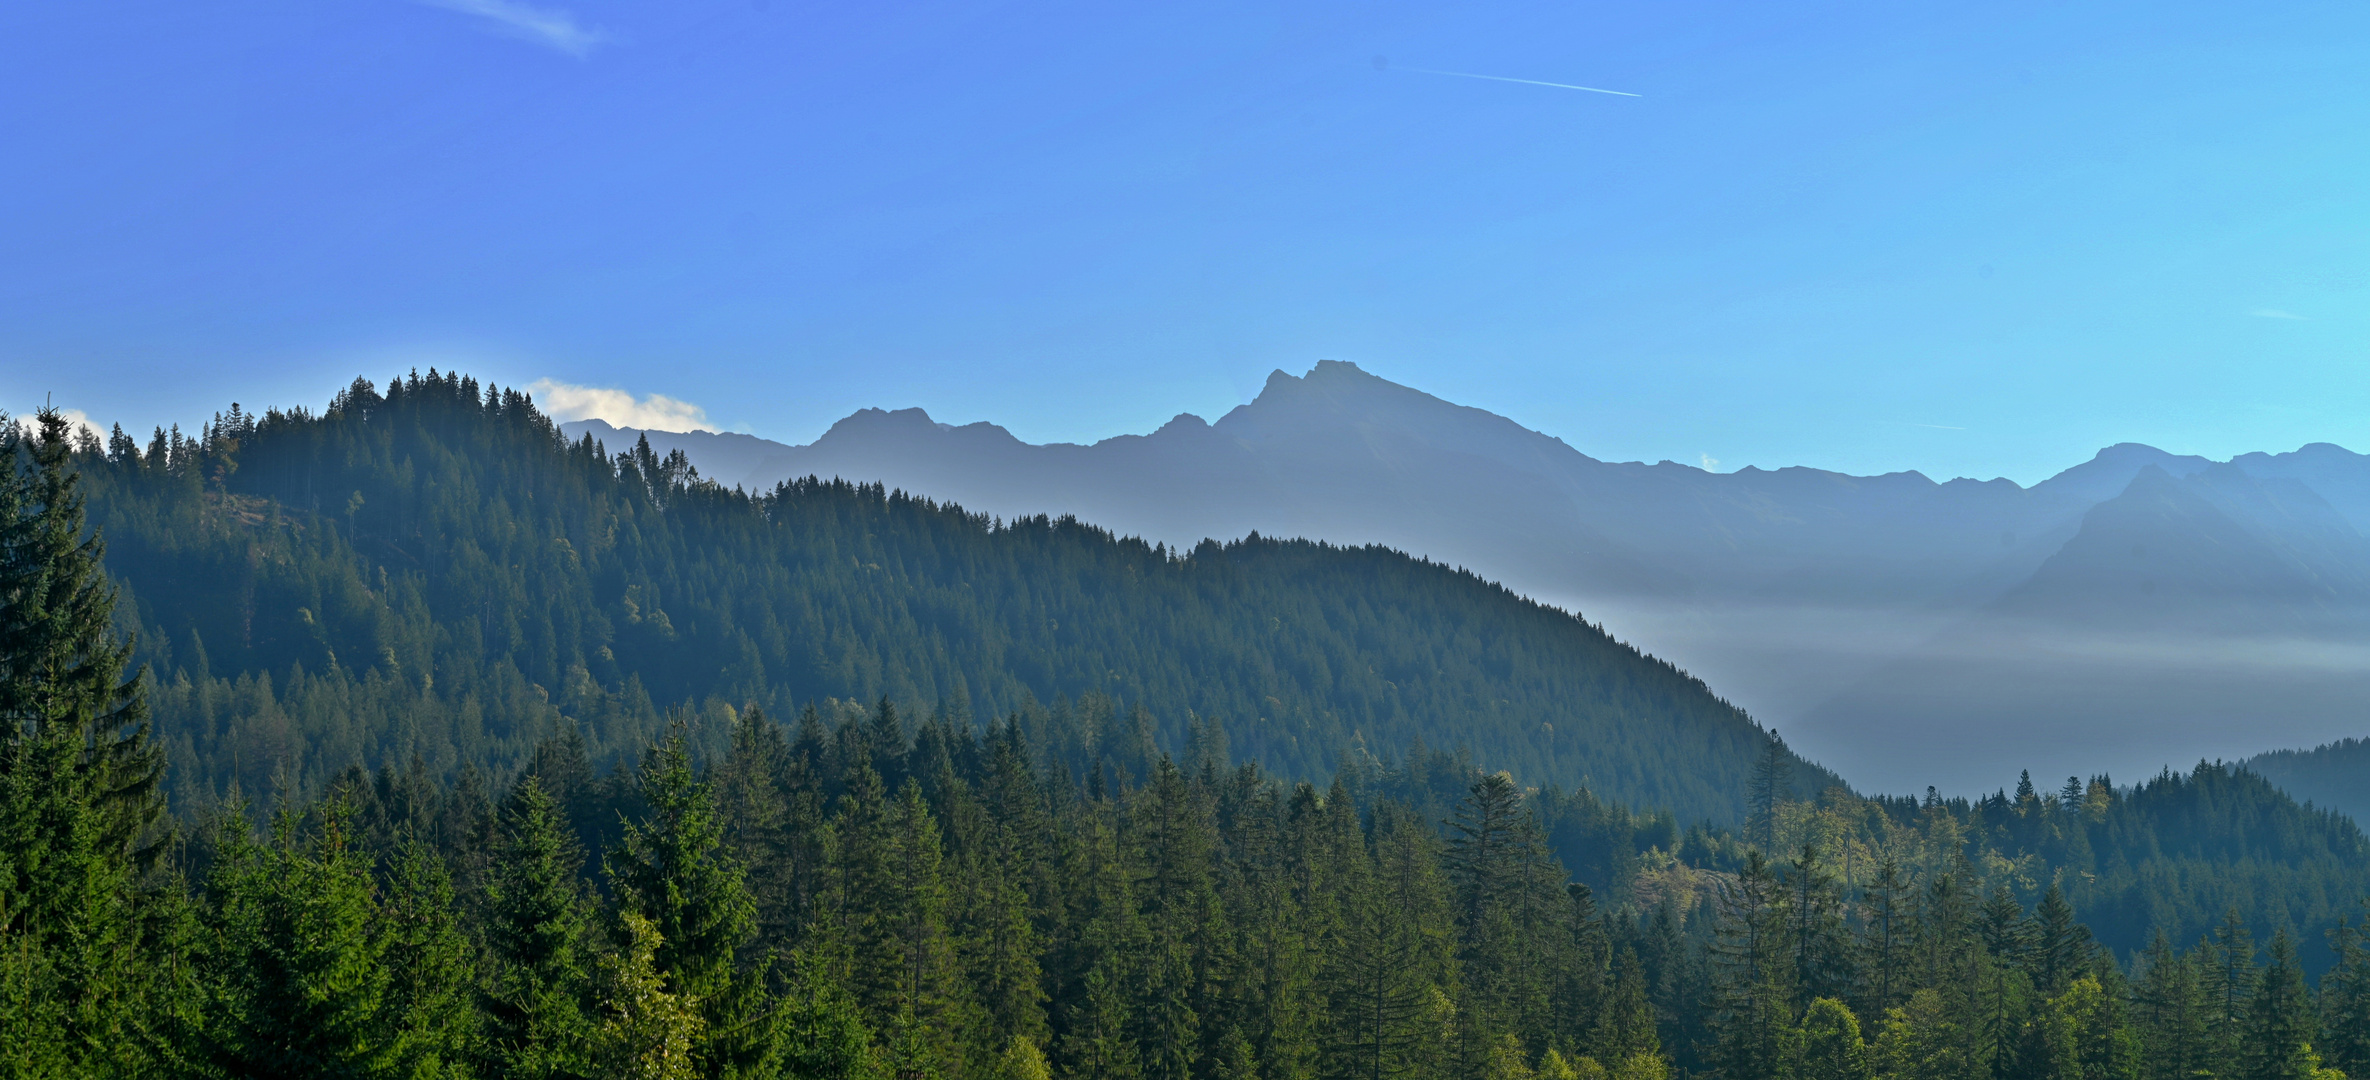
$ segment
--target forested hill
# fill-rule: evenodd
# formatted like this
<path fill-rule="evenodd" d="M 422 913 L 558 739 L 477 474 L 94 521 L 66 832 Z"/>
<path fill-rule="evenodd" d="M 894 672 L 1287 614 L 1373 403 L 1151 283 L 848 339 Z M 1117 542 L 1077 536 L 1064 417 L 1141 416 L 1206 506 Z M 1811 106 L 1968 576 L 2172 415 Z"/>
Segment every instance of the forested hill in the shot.
<path fill-rule="evenodd" d="M 1180 550 L 1129 540 L 1069 519 L 998 522 L 917 496 L 809 480 L 750 495 L 701 481 L 681 457 L 567 441 L 525 395 L 430 371 L 377 388 L 359 380 L 321 412 L 229 410 L 193 438 L 161 432 L 144 448 L 122 433 L 79 454 L 111 570 L 130 596 L 175 785 L 184 798 L 314 783 L 348 765 L 412 761 L 449 776 L 472 765 L 507 776 L 564 714 L 581 722 L 598 758 L 638 750 L 677 705 L 711 719 L 694 734 L 719 749 L 732 708 L 755 702 L 782 716 L 811 701 L 875 702 L 983 718 L 1021 712 L 1079 760 L 1142 774 L 1157 749 L 1183 751 L 1189 727 L 1228 740 L 1232 754 L 1286 776 L 1323 777 L 1349 752 L 1394 759 L 1416 744 L 1467 749 L 1477 764 L 1698 820 L 1739 819 L 1748 776 L 1770 736 L 1692 677 L 1613 639 L 1581 618 L 1526 601 L 1471 574 L 1387 550 L 1257 538 Z M 1837 781 L 1805 766 L 1806 792 Z"/>

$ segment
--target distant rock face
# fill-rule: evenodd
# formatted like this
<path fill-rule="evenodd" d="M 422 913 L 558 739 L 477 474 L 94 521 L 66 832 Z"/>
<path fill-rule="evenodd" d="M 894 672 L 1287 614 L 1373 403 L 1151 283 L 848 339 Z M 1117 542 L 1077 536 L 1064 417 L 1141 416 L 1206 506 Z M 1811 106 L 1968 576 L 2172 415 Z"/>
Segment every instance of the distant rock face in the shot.
<path fill-rule="evenodd" d="M 565 426 L 616 448 L 645 433 L 659 453 L 680 447 L 710 479 L 755 490 L 808 474 L 885 484 L 1005 518 L 1064 514 L 1177 547 L 1254 532 L 1388 546 L 1480 572 L 1534 598 L 1572 608 L 1695 673 L 1865 788 L 1943 778 L 1969 791 L 2019 770 L 2136 772 L 2358 733 L 2370 716 L 2348 700 L 2370 677 L 2331 660 L 2299 676 L 2287 645 L 2370 639 L 2370 459 L 2324 443 L 2220 464 L 2122 443 L 2029 489 L 2005 480 L 1936 482 L 1913 471 L 1865 478 L 1805 468 L 1713 473 L 1687 465 L 1602 462 L 1516 422 L 1378 378 L 1346 362 L 1321 361 L 1303 377 L 1276 371 L 1256 399 L 1211 423 L 1184 413 L 1152 432 L 1083 444 L 1028 445 L 994 424 L 941 425 L 918 409 L 857 411 L 804 447 L 727 434 L 620 431 L 594 420 Z"/>

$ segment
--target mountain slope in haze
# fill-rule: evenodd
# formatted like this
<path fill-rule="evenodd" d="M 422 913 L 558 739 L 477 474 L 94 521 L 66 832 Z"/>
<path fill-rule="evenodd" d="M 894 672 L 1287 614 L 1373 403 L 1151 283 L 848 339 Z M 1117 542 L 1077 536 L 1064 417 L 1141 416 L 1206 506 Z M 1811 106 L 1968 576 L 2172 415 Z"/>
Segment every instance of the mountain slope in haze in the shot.
<path fill-rule="evenodd" d="M 1583 612 L 1622 638 L 1675 661 L 1864 784 L 1978 786 L 2033 762 L 2015 742 L 1979 736 L 1994 721 L 2054 738 L 2068 770 L 2152 774 L 2159 766 L 2323 741 L 2367 722 L 2351 707 L 2370 561 L 2370 459 L 2324 444 L 2221 464 L 2125 442 L 2028 489 L 2006 480 L 1937 482 L 1912 471 L 1865 478 L 1806 468 L 1711 473 L 1688 465 L 1602 462 L 1519 424 L 1328 361 L 1301 377 L 1276 372 L 1257 398 L 1212 423 L 1182 415 L 1154 433 L 1080 445 L 1030 446 L 991 424 L 939 425 L 918 409 L 856 412 L 808 446 L 776 446 L 754 469 L 718 478 L 760 490 L 793 474 L 880 482 L 1004 516 L 1072 512 L 1126 534 L 1181 544 L 1251 532 L 1390 546 L 1470 569 L 1518 592 Z M 738 471 L 750 458 L 709 456 L 718 436 L 650 433 L 651 444 Z M 594 421 L 565 426 L 613 442 L 638 436 Z"/>
<path fill-rule="evenodd" d="M 2370 820 L 2370 737 L 2341 739 L 2309 749 L 2282 750 L 2258 755 L 2240 763 L 2241 767 L 2259 775 L 2298 800 L 2342 813 L 2357 821 Z"/>
<path fill-rule="evenodd" d="M 2119 494 L 2089 510 L 2079 530 L 2026 581 L 1837 694 L 1803 721 L 1846 746 L 1884 740 L 1908 717 L 1918 718 L 1947 773 L 2012 749 L 2129 775 L 2147 775 L 2174 753 L 2190 759 L 2238 759 L 2272 745 L 2320 742 L 2370 725 L 2370 542 L 2311 489 L 2286 476 L 2259 479 L 2228 463 L 2209 465 L 2180 479 L 2151 463 Z M 1865 762 L 1848 751 L 1838 766 L 1849 770 Z"/>
<path fill-rule="evenodd" d="M 1019 713 L 1067 738 L 1073 768 L 1090 771 L 1214 738 L 1281 776 L 1322 778 L 1349 752 L 1395 758 L 1417 744 L 1466 750 L 1478 765 L 1692 818 L 1734 820 L 1768 735 L 1697 680 L 1568 614 L 1524 600 L 1469 574 L 1384 549 L 1253 538 L 1170 550 L 1067 519 L 991 520 L 956 507 L 837 482 L 801 482 L 751 496 L 697 480 L 682 457 L 639 448 L 611 458 L 589 438 L 568 443 L 525 399 L 431 372 L 377 390 L 359 383 L 323 412 L 221 417 L 203 440 L 87 455 L 93 507 L 159 681 L 157 716 L 179 783 L 199 792 L 267 792 L 286 778 L 313 784 L 353 761 L 375 766 L 417 757 L 429 771 L 509 770 L 563 717 L 578 723 L 599 754 L 638 749 L 677 703 L 704 717 L 711 741 L 730 729 L 733 708 L 756 702 L 779 717 L 826 698 L 987 717 Z M 1806 791 L 1838 781 L 1802 762 Z"/>

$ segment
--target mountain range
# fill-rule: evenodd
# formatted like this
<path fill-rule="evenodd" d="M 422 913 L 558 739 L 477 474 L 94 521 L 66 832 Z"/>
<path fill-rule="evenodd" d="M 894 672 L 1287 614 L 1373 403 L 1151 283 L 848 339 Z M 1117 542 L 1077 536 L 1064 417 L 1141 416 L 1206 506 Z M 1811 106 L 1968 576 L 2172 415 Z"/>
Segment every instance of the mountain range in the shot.
<path fill-rule="evenodd" d="M 1606 462 L 1488 411 L 1457 405 L 1332 360 L 1298 377 L 1278 370 L 1255 399 L 1213 422 L 1182 414 L 1148 435 L 1122 435 L 1089 445 L 1025 443 L 993 424 L 943 425 L 918 409 L 860 410 L 798 447 L 733 433 L 636 431 L 586 419 L 563 427 L 617 449 L 644 437 L 660 455 L 679 449 L 707 478 L 756 492 L 805 476 L 875 482 L 996 516 L 1067 515 L 1173 547 L 1258 534 L 1383 545 L 1470 570 L 1535 599 L 1576 611 L 1640 648 L 1678 664 L 1865 789 L 1986 790 L 2024 766 L 2132 778 L 2208 758 L 2232 758 L 2364 733 L 2370 684 L 2370 459 L 2329 443 L 2217 462 L 2126 442 L 2028 488 L 2005 479 L 1936 481 L 1914 471 L 1862 477 L 1804 467 L 1719 473 L 1678 463 Z"/>

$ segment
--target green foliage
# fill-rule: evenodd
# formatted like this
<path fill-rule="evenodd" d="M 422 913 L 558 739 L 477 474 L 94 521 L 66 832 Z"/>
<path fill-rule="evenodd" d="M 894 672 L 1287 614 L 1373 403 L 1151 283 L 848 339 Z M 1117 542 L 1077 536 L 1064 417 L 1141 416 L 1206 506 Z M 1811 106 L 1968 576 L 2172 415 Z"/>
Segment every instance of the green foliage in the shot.
<path fill-rule="evenodd" d="M 152 453 L 67 448 L 62 423 L 10 434 L 0 517 L 0 735 L 0 1075 L 1110 1079 L 1526 1078 L 2333 1080 L 2370 1054 L 2370 950 L 2337 910 L 2370 893 L 2360 832 L 2230 768 L 1950 802 L 1796 790 L 1805 768 L 1731 713 L 1705 712 L 1576 623 L 1395 555 L 1258 541 L 1174 555 L 1051 521 L 1003 526 L 906 498 L 815 483 L 754 498 L 698 484 L 683 463 L 560 443 L 524 399 L 433 375 L 378 394 L 358 384 L 326 416 L 230 414 L 195 443 L 162 436 Z M 155 576 L 119 605 L 73 496 L 71 463 L 88 465 Z M 194 845 L 169 845 L 143 709 L 158 699 L 186 813 L 213 822 Z M 1410 703 L 1489 692 L 1448 710 L 1480 736 L 1459 751 L 1374 749 L 1427 729 Z M 1585 760 L 1524 725 L 1552 700 L 1595 739 Z M 1584 762 L 1625 761 L 1620 790 L 1522 786 Z M 2292 927 L 2334 924 L 2317 1002 Z M 119 622 L 146 626 L 160 685 L 129 677 Z M 282 794 L 267 838 L 256 836 L 238 791 L 270 783 Z M 1626 804 L 1661 790 L 1698 823 Z M 327 479 L 328 514 L 297 498 L 299 480 Z M 1660 734 L 1597 738 L 1650 714 Z M 2277 928 L 2262 956 L 2248 923 Z"/>

